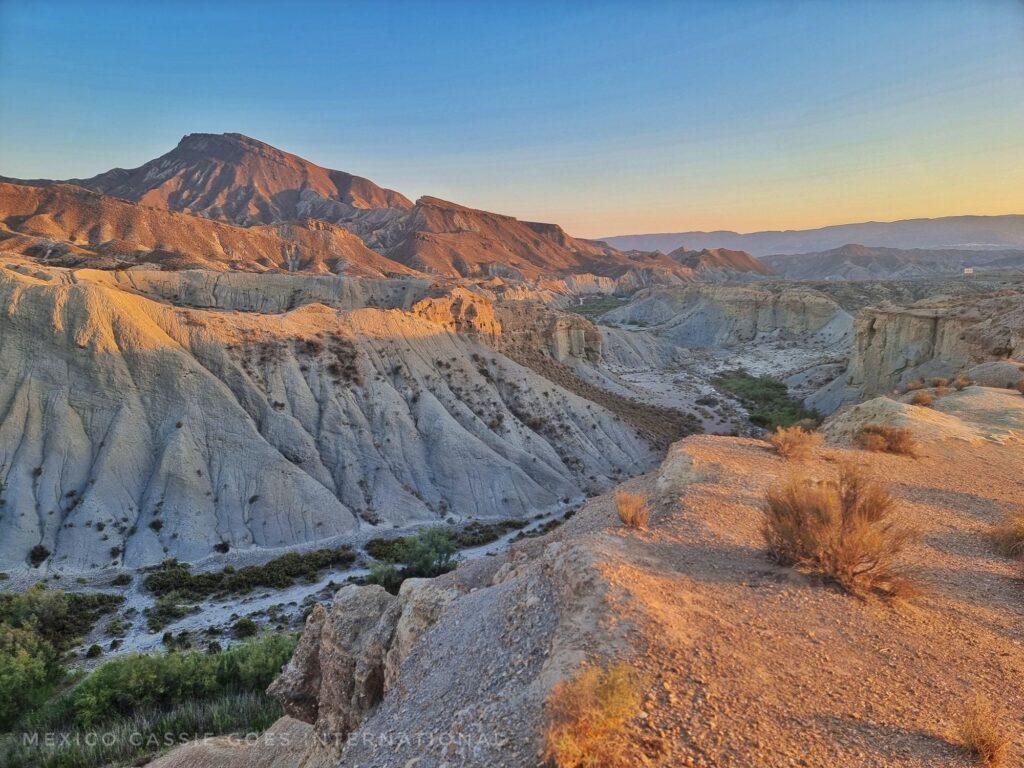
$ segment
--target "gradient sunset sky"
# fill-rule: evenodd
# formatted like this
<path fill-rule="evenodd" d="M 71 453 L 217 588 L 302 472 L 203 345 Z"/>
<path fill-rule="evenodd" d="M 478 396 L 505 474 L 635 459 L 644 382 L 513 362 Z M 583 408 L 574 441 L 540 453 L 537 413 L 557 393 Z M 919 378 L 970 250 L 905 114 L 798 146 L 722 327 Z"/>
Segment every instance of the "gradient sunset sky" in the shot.
<path fill-rule="evenodd" d="M 428 194 L 533 220 L 553 221 L 582 236 L 709 229 L 749 230 L 811 227 L 846 222 L 964 214 L 1024 213 L 1024 3 L 1014 0 L 863 2 L 576 3 L 396 2 L 392 3 L 146 2 L 119 3 L 0 0 L 0 175 L 31 178 L 88 176 L 116 166 L 133 167 L 171 149 L 185 132 L 242 132 L 326 166 L 361 174 L 412 197 Z"/>

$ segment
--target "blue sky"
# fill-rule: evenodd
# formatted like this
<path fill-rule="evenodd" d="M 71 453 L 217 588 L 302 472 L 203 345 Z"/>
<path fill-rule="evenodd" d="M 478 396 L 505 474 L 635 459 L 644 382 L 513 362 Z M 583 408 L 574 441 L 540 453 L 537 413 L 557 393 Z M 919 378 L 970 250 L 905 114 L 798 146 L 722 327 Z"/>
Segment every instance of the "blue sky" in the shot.
<path fill-rule="evenodd" d="M 184 133 L 239 131 L 331 167 L 358 173 L 413 197 L 429 194 L 530 219 L 560 222 L 574 234 L 593 236 L 653 230 L 796 228 L 859 220 L 1024 211 L 1024 5 L 1016 0 L 864 2 L 574 3 L 475 3 L 63 2 L 0 0 L 0 174 L 22 177 L 84 177 L 115 166 L 132 167 L 171 149 Z"/>

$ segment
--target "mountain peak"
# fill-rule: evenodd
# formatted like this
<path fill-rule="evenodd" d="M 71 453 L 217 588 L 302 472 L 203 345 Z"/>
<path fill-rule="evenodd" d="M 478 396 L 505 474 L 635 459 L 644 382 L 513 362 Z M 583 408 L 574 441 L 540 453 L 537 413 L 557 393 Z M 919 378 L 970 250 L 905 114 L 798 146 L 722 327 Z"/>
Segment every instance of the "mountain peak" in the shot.
<path fill-rule="evenodd" d="M 241 133 L 192 133 L 183 136 L 176 147 L 162 156 L 131 170 L 116 169 L 76 183 L 99 192 L 145 204 L 222 220 L 241 225 L 266 224 L 312 217 L 342 224 L 373 210 L 402 211 L 412 207 L 412 203 L 398 192 L 380 187 L 369 180 L 346 172 L 326 168 Z"/>

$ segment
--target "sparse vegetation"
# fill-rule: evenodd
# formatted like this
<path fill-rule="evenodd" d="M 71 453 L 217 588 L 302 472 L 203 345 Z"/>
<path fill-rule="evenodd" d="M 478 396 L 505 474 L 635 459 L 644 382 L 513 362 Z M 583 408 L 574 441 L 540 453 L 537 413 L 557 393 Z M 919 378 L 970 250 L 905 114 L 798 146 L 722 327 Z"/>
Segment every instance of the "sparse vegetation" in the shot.
<path fill-rule="evenodd" d="M 299 578 L 314 578 L 320 571 L 330 567 L 348 566 L 355 560 L 355 552 L 347 546 L 334 549 L 324 549 L 305 552 L 291 552 L 261 565 L 249 566 L 236 570 L 230 567 L 217 571 L 192 574 L 188 565 L 174 560 L 166 561 L 146 576 L 143 583 L 147 589 L 157 595 L 167 595 L 173 593 L 192 599 L 199 599 L 216 594 L 234 594 L 247 592 L 255 588 L 264 587 L 281 589 L 293 585 Z"/>
<path fill-rule="evenodd" d="M 819 432 L 807 430 L 797 426 L 792 427 L 778 427 L 768 440 L 779 454 L 789 459 L 798 460 L 807 460 L 813 457 L 815 451 L 822 442 L 822 436 Z"/>
<path fill-rule="evenodd" d="M 771 555 L 777 562 L 820 575 L 833 581 L 852 594 L 863 595 L 905 596 L 913 593 L 913 581 L 899 559 L 912 537 L 911 532 L 899 524 L 894 515 L 896 502 L 886 488 L 852 465 L 843 465 L 837 480 L 820 481 L 796 474 L 769 489 L 766 495 L 762 533 Z"/>
<path fill-rule="evenodd" d="M 621 297 L 606 295 L 596 295 L 583 298 L 580 303 L 567 305 L 566 309 L 591 319 L 594 319 L 607 312 L 617 308 L 628 302 L 628 299 Z"/>
<path fill-rule="evenodd" d="M 650 513 L 647 496 L 641 494 L 619 490 L 614 497 L 615 505 L 619 518 L 624 525 L 634 528 L 646 528 L 649 521 Z"/>
<path fill-rule="evenodd" d="M 912 380 L 905 385 L 905 392 L 920 390 L 925 387 L 925 383 L 921 380 Z"/>
<path fill-rule="evenodd" d="M 967 708 L 960 723 L 957 736 L 962 746 L 982 765 L 994 768 L 1005 765 L 1009 757 L 1011 740 L 1010 731 L 989 700 L 979 694 Z"/>
<path fill-rule="evenodd" d="M 445 528 L 438 526 L 454 542 L 457 549 L 463 549 L 481 546 L 495 541 L 510 531 L 523 529 L 529 522 L 525 520 L 510 519 L 497 522 L 472 521 L 460 527 Z M 416 537 L 414 536 L 370 539 L 365 546 L 366 553 L 377 560 L 386 561 L 401 561 L 407 545 Z"/>
<path fill-rule="evenodd" d="M 932 407 L 934 400 L 932 393 L 924 390 L 919 390 L 914 392 L 914 393 L 908 402 L 912 405 L 922 407 Z"/>
<path fill-rule="evenodd" d="M 1006 557 L 1024 557 L 1024 507 L 1019 507 L 1013 511 L 1007 514 L 1004 519 L 993 531 L 993 540 L 998 551 Z"/>
<path fill-rule="evenodd" d="M 557 685 L 548 699 L 547 707 L 549 723 L 545 735 L 545 758 L 558 768 L 627 768 L 635 764 L 631 745 L 625 734 L 626 725 L 638 712 L 641 701 L 640 685 L 637 673 L 629 664 L 620 663 L 606 669 L 594 666 L 584 668 L 574 677 Z"/>
<path fill-rule="evenodd" d="M 918 446 L 909 429 L 870 423 L 863 426 L 856 435 L 855 441 L 858 446 L 866 450 L 878 452 L 885 452 L 914 457 L 918 456 Z"/>
<path fill-rule="evenodd" d="M 754 376 L 741 370 L 726 373 L 712 381 L 715 385 L 735 396 L 749 413 L 750 420 L 753 424 L 769 429 L 792 426 L 802 422 L 808 425 L 816 425 L 820 420 L 820 415 L 816 412 L 805 408 L 800 401 L 790 396 L 786 384 L 769 376 Z"/>
<path fill-rule="evenodd" d="M 1022 378 L 1022 379 L 1018 381 L 1016 385 L 1016 389 L 1022 394 L 1024 394 L 1024 378 Z"/>
<path fill-rule="evenodd" d="M 173 622 L 188 615 L 192 609 L 188 606 L 182 603 L 180 595 L 175 592 L 158 596 L 153 606 L 146 608 L 144 612 L 147 620 L 147 626 L 152 631 L 158 631 Z"/>

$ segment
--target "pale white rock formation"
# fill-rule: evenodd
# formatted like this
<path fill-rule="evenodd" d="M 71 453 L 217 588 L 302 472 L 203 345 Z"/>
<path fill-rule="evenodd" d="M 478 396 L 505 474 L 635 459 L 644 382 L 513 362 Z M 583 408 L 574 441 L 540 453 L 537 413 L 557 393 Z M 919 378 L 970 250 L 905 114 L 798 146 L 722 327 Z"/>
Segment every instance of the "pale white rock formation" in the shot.
<path fill-rule="evenodd" d="M 785 337 L 816 335 L 822 340 L 840 346 L 847 343 L 853 320 L 835 301 L 821 293 L 801 286 L 783 287 L 693 284 L 681 289 L 653 289 L 639 293 L 630 303 L 606 313 L 603 317 L 606 322 L 653 326 L 656 333 L 683 347 L 723 347 L 752 341 L 762 335 L 779 334 Z"/>
<path fill-rule="evenodd" d="M 484 342 L 499 328 L 471 295 L 405 309 L 339 309 L 305 301 L 325 291 L 343 305 L 385 297 L 371 284 L 304 278 L 281 282 L 262 303 L 241 278 L 219 292 L 203 276 L 186 273 L 182 282 L 137 273 L 108 281 L 96 275 L 35 267 L 0 270 L 0 478 L 4 483 L 0 513 L 0 565 L 24 568 L 28 551 L 40 544 L 52 553 L 45 566 L 69 571 L 148 564 L 170 557 L 197 561 L 223 542 L 236 549 L 287 547 L 352 537 L 376 524 L 406 524 L 443 518 L 504 518 L 531 515 L 650 467 L 657 454 L 632 426 L 618 416 L 514 362 Z M 170 304 L 172 284 L 226 309 L 184 308 Z M 273 315 L 227 310 L 227 306 L 279 307 L 289 291 L 299 308 Z M 418 287 L 398 285 L 391 300 L 403 306 L 420 297 Z M 571 334 L 552 348 L 574 349 Z M 170 298 L 157 302 L 138 293 L 142 290 Z"/>
<path fill-rule="evenodd" d="M 1024 365 L 1024 294 L 1014 291 L 999 291 L 988 295 L 935 298 L 919 301 L 904 308 L 888 304 L 862 309 L 856 316 L 851 354 L 846 373 L 807 401 L 827 414 L 846 402 L 898 389 L 913 380 L 926 380 L 932 377 L 950 377 L 962 373 L 985 385 L 1006 386 L 1014 377 L 1009 367 Z"/>

